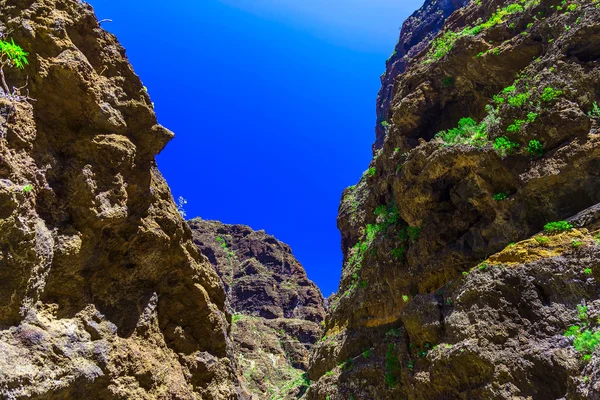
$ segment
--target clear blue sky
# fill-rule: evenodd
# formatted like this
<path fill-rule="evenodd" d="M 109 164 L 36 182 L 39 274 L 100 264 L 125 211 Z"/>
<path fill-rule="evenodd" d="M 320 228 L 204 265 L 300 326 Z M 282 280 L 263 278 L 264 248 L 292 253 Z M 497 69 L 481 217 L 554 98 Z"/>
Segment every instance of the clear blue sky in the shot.
<path fill-rule="evenodd" d="M 159 166 L 171 187 L 174 196 L 187 198 L 187 216 L 249 225 L 255 229 L 263 229 L 291 246 L 296 256 L 326 296 L 337 290 L 341 269 L 340 237 L 336 225 L 337 208 L 343 188 L 356 183 L 371 159 L 371 145 L 374 140 L 375 104 L 380 74 L 385 70 L 385 61 L 394 48 L 402 23 L 424 0 L 204 0 L 141 1 L 91 0 L 98 17 L 114 20 L 102 26 L 117 35 L 155 103 L 159 122 L 176 133 L 176 137 L 158 157 Z"/>

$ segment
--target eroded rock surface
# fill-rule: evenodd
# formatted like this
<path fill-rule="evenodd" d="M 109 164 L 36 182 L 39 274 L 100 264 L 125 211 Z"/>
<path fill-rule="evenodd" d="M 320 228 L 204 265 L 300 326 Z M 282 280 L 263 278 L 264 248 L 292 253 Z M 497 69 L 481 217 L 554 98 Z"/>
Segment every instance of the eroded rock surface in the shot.
<path fill-rule="evenodd" d="M 600 254 L 598 209 L 600 202 L 600 112 L 593 107 L 600 99 L 600 10 L 596 1 L 481 1 L 471 2 L 448 17 L 438 37 L 409 59 L 405 72 L 396 79 L 387 119 L 390 124 L 384 143 L 359 183 L 344 192 L 338 219 L 345 258 L 341 284 L 325 319 L 325 334 L 310 354 L 308 399 L 600 399 L 599 350 L 584 352 L 565 331 L 575 324 L 591 334 L 598 332 Z M 540 233 L 547 222 L 570 220 L 574 228 L 554 234 Z"/>
<path fill-rule="evenodd" d="M 325 314 L 324 299 L 315 284 L 309 280 L 303 268 L 293 255 L 289 246 L 262 231 L 255 231 L 245 225 L 228 225 L 215 221 L 193 219 L 188 222 L 192 230 L 194 242 L 202 254 L 206 255 L 223 281 L 233 318 L 232 336 L 242 375 L 256 399 L 296 399 L 305 392 L 308 382 L 305 373 L 308 367 L 308 354 L 314 343 L 320 338 L 322 329 L 321 324 Z"/>
<path fill-rule="evenodd" d="M 23 71 L 5 67 L 9 86 L 21 87 L 28 82 L 29 102 L 0 99 L 0 396 L 4 399 L 44 398 L 145 399 L 236 399 L 243 397 L 236 376 L 222 283 L 206 259 L 195 249 L 190 230 L 178 212 L 169 190 L 153 159 L 174 135 L 158 124 L 149 98 L 115 37 L 101 29 L 90 6 L 75 0 L 0 0 L 0 30 L 29 52 L 29 63 Z"/>
<path fill-rule="evenodd" d="M 442 28 L 447 18 L 455 11 L 466 4 L 467 0 L 427 0 L 422 7 L 410 16 L 402 25 L 399 40 L 391 56 L 386 62 L 386 70 L 381 77 L 382 85 L 378 95 L 376 110 L 377 115 L 376 140 L 372 148 L 376 151 L 380 149 L 383 144 L 389 124 L 388 119 L 389 106 L 392 98 L 395 80 L 400 75 L 404 73 L 411 59 L 417 55 L 426 47 Z"/>

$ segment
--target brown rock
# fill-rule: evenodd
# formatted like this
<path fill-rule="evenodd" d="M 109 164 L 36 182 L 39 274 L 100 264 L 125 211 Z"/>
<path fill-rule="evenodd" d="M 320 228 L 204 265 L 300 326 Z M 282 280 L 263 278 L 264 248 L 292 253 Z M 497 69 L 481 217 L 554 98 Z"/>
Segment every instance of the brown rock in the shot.
<path fill-rule="evenodd" d="M 240 373 L 256 399 L 295 399 L 304 393 L 309 383 L 306 375 L 309 351 L 321 335 L 321 325 L 325 312 L 324 299 L 315 284 L 309 280 L 303 268 L 293 255 L 289 246 L 262 231 L 255 231 L 244 225 L 226 225 L 216 221 L 205 221 L 198 218 L 188 221 L 196 246 L 210 261 L 219 275 L 226 290 L 229 307 L 233 316 L 232 338 L 236 347 L 236 355 L 239 361 Z"/>
<path fill-rule="evenodd" d="M 589 352 L 589 364 L 564 334 L 570 325 L 581 324 L 592 333 L 600 331 L 595 321 L 600 288 L 598 281 L 598 206 L 600 202 L 600 142 L 598 117 L 588 113 L 600 98 L 600 53 L 594 41 L 600 28 L 600 10 L 590 2 L 562 4 L 558 0 L 520 3 L 491 0 L 471 3 L 448 17 L 439 38 L 444 37 L 446 48 L 434 57 L 431 44 L 409 58 L 406 70 L 395 81 L 387 119 L 390 125 L 370 168 L 357 185 L 344 191 L 338 219 L 345 261 L 339 289 L 325 319 L 325 339 L 316 343 L 310 355 L 309 376 L 313 381 L 306 399 L 523 399 L 598 398 L 598 350 Z M 435 134 L 457 127 L 462 118 L 472 118 L 474 124 L 484 123 L 480 142 L 463 139 L 461 143 L 445 142 Z M 536 238 L 547 222 L 569 219 L 577 228 L 564 233 Z M 505 9 L 500 23 L 469 34 L 462 30 L 488 21 L 499 9 Z M 502 136 L 519 145 L 514 151 L 501 152 L 493 143 Z M 533 139 L 543 144 L 543 154 L 526 151 Z M 587 321 L 578 320 L 577 305 L 587 305 Z"/>
<path fill-rule="evenodd" d="M 82 2 L 57 0 L 23 1 L 1 0 L 0 27 L 30 54 L 26 71 L 5 68 L 11 86 L 23 86 L 28 75 L 30 103 L 0 99 L 0 352 L 0 398 L 192 399 L 241 399 L 225 310 L 225 294 L 218 276 L 193 245 L 190 231 L 178 212 L 166 183 L 156 168 L 154 157 L 172 137 L 172 133 L 158 125 L 149 98 L 115 38 L 100 28 L 91 8 Z"/>

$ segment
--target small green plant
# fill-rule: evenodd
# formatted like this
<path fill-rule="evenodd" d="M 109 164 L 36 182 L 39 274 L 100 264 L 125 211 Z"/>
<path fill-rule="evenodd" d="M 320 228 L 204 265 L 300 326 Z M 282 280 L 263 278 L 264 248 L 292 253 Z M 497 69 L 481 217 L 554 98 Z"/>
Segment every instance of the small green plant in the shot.
<path fill-rule="evenodd" d="M 583 360 L 589 360 L 593 352 L 600 343 L 600 331 L 593 331 L 589 326 L 589 318 L 586 305 L 577 305 L 578 316 L 582 323 L 582 326 L 575 325 L 570 327 L 565 333 L 564 336 L 574 338 L 574 346 L 577 351 L 583 354 Z"/>
<path fill-rule="evenodd" d="M 454 85 L 454 78 L 452 77 L 446 77 L 443 82 L 443 86 L 446 87 L 450 87 Z"/>
<path fill-rule="evenodd" d="M 520 131 L 521 127 L 528 121 L 516 119 L 512 124 L 507 127 L 507 132 L 513 133 L 516 132 Z"/>
<path fill-rule="evenodd" d="M 555 89 L 551 87 L 546 87 L 543 91 L 540 97 L 541 100 L 545 102 L 550 102 L 556 99 L 562 95 L 562 91 Z"/>
<path fill-rule="evenodd" d="M 511 193 L 505 192 L 507 193 L 501 192 L 494 195 L 493 194 L 493 199 L 497 201 L 502 201 L 508 198 L 510 194 Z"/>
<path fill-rule="evenodd" d="M 487 137 L 487 131 L 485 123 L 476 124 L 476 121 L 469 117 L 460 119 L 457 128 L 453 128 L 446 131 L 442 131 L 436 134 L 436 137 L 442 139 L 445 145 L 447 146 L 459 144 L 467 144 L 480 147 L 484 145 L 488 142 Z"/>
<path fill-rule="evenodd" d="M 584 271 L 584 273 L 588 275 L 592 274 L 592 272 L 593 272 L 591 268 L 585 268 Z"/>
<path fill-rule="evenodd" d="M 23 69 L 28 63 L 27 57 L 28 53 L 24 51 L 21 47 L 15 44 L 13 38 L 9 42 L 0 40 L 0 81 L 1 81 L 5 97 L 21 99 L 17 92 L 17 89 L 10 90 L 8 85 L 5 79 L 4 68 L 8 66 L 20 69 Z"/>
<path fill-rule="evenodd" d="M 377 206 L 374 211 L 374 215 L 379 216 L 386 214 L 388 211 L 388 210 L 387 206 L 382 204 L 382 205 Z"/>
<path fill-rule="evenodd" d="M 486 270 L 489 266 L 488 264 L 484 262 L 485 263 L 481 263 L 483 264 L 478 265 L 478 269 L 481 271 L 482 271 Z"/>
<path fill-rule="evenodd" d="M 409 296 L 407 295 L 402 295 L 402 299 L 404 302 L 408 302 L 409 300 Z"/>
<path fill-rule="evenodd" d="M 526 93 L 522 93 L 508 98 L 508 103 L 513 107 L 520 107 L 524 105 L 529 99 L 530 97 L 530 93 L 528 92 Z"/>
<path fill-rule="evenodd" d="M 376 174 L 376 168 L 374 167 L 369 167 L 367 171 L 367 175 L 370 177 L 375 176 Z"/>
<path fill-rule="evenodd" d="M 408 226 L 406 229 L 407 234 L 410 239 L 410 240 L 415 241 L 420 237 L 421 228 Z"/>
<path fill-rule="evenodd" d="M 33 185 L 29 184 L 23 187 L 23 192 L 28 193 L 32 192 L 34 188 Z"/>
<path fill-rule="evenodd" d="M 545 245 L 549 243 L 549 238 L 544 236 L 536 236 L 535 239 L 539 245 Z"/>
<path fill-rule="evenodd" d="M 495 139 L 494 144 L 494 149 L 502 156 L 508 155 L 508 154 L 512 153 L 515 149 L 519 147 L 519 144 L 511 141 L 506 137 L 500 137 Z"/>
<path fill-rule="evenodd" d="M 385 381 L 388 387 L 392 388 L 396 386 L 397 382 L 397 376 L 400 371 L 401 367 L 400 361 L 396 355 L 396 351 L 395 347 L 393 343 L 389 343 L 387 353 L 386 351 L 385 364 L 386 370 Z"/>
<path fill-rule="evenodd" d="M 535 156 L 543 156 L 544 152 L 543 144 L 539 141 L 535 139 L 534 139 L 529 142 L 529 143 L 527 147 L 527 152 Z"/>
<path fill-rule="evenodd" d="M 372 355 L 373 353 L 371 349 L 369 349 L 365 350 L 362 354 L 363 358 L 365 359 L 369 359 Z"/>
<path fill-rule="evenodd" d="M 391 250 L 390 254 L 394 259 L 399 260 L 403 260 L 405 256 L 406 250 L 404 247 L 398 247 L 400 248 L 395 248 Z"/>
<path fill-rule="evenodd" d="M 381 126 L 385 128 L 387 128 L 391 126 L 391 124 L 387 121 L 385 120 L 381 122 Z"/>
<path fill-rule="evenodd" d="M 232 324 L 234 324 L 240 320 L 242 319 L 242 314 L 235 314 L 233 315 L 232 316 Z"/>
<path fill-rule="evenodd" d="M 539 114 L 534 112 L 529 112 L 527 115 L 527 122 L 532 123 L 536 120 Z"/>
<path fill-rule="evenodd" d="M 592 109 L 589 113 L 588 111 L 588 116 L 591 118 L 600 119 L 600 108 L 597 103 L 598 102 L 594 102 L 593 105 Z"/>
<path fill-rule="evenodd" d="M 562 232 L 567 231 L 573 228 L 573 225 L 566 221 L 556 221 L 558 222 L 553 222 L 547 223 L 544 227 L 544 231 L 548 233 L 558 233 Z"/>
<path fill-rule="evenodd" d="M 573 239 L 571 242 L 571 247 L 576 248 L 578 248 L 582 246 L 583 242 L 578 240 Z"/>

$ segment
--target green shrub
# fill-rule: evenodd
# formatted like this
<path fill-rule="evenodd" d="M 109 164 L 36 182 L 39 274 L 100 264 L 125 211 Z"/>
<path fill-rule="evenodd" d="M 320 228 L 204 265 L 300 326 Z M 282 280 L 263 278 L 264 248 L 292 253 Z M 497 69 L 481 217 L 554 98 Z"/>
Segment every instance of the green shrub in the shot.
<path fill-rule="evenodd" d="M 372 355 L 373 353 L 371 349 L 369 349 L 365 350 L 362 354 L 363 358 L 365 359 L 369 359 Z"/>
<path fill-rule="evenodd" d="M 23 192 L 27 193 L 32 192 L 34 188 L 33 185 L 29 184 L 23 187 Z"/>
<path fill-rule="evenodd" d="M 412 227 L 408 226 L 406 229 L 408 236 L 411 240 L 416 241 L 420 236 L 421 228 L 416 227 Z"/>
<path fill-rule="evenodd" d="M 496 105 L 501 105 L 505 103 L 506 99 L 505 98 L 498 95 L 494 95 L 493 98 L 494 103 L 498 104 Z"/>
<path fill-rule="evenodd" d="M 381 122 L 381 126 L 385 128 L 389 127 L 391 125 L 385 120 Z"/>
<path fill-rule="evenodd" d="M 562 91 L 555 89 L 551 87 L 546 87 L 540 97 L 542 101 L 547 102 L 553 101 L 562 95 Z"/>
<path fill-rule="evenodd" d="M 535 139 L 530 141 L 527 147 L 527 153 L 528 151 L 531 155 L 538 156 L 542 156 L 544 153 L 544 149 L 542 143 L 539 141 Z"/>
<path fill-rule="evenodd" d="M 596 118 L 596 119 L 600 118 L 600 108 L 597 103 L 598 102 L 594 102 L 593 105 L 592 109 L 589 113 L 588 111 L 588 116 L 591 118 Z"/>
<path fill-rule="evenodd" d="M 374 210 L 374 214 L 377 216 L 383 215 L 383 214 L 387 213 L 387 206 L 385 205 L 380 205 Z"/>
<path fill-rule="evenodd" d="M 487 142 L 487 131 L 484 123 L 477 124 L 476 121 L 468 117 L 460 120 L 457 128 L 453 128 L 446 131 L 442 131 L 437 134 L 436 137 L 442 139 L 447 146 L 459 144 L 467 144 L 475 146 L 484 146 Z"/>
<path fill-rule="evenodd" d="M 573 228 L 572 224 L 566 221 L 556 221 L 558 222 L 553 222 L 547 223 L 544 227 L 545 232 L 550 233 L 557 233 L 567 231 Z"/>
<path fill-rule="evenodd" d="M 508 102 L 511 106 L 516 107 L 520 107 L 524 105 L 529 99 L 530 97 L 530 93 L 528 92 L 526 93 L 522 93 L 515 96 L 512 96 L 508 98 Z"/>
<path fill-rule="evenodd" d="M 544 236 L 536 236 L 535 239 L 539 245 L 544 245 L 548 244 L 549 240 L 549 238 Z"/>
<path fill-rule="evenodd" d="M 386 370 L 385 381 L 388 387 L 392 388 L 396 386 L 397 382 L 397 376 L 401 369 L 401 365 L 399 360 L 396 354 L 396 350 L 394 344 L 389 343 L 387 353 L 386 351 L 385 364 Z"/>
<path fill-rule="evenodd" d="M 396 248 L 392 249 L 390 253 L 393 258 L 397 260 L 403 260 L 405 256 L 406 250 L 404 247 L 398 247 L 400 248 Z"/>
<path fill-rule="evenodd" d="M 573 239 L 571 243 L 571 246 L 574 248 L 578 248 L 582 246 L 583 242 L 581 241 L 580 241 Z"/>
<path fill-rule="evenodd" d="M 242 314 L 233 314 L 232 317 L 232 324 L 236 324 L 235 323 L 243 318 Z"/>
<path fill-rule="evenodd" d="M 494 195 L 493 194 L 493 199 L 497 201 L 502 201 L 508 198 L 510 194 L 509 192 L 505 193 L 501 192 Z"/>
<path fill-rule="evenodd" d="M 451 51 L 455 43 L 461 35 L 458 33 L 451 31 L 446 31 L 440 36 L 435 39 L 432 44 L 431 53 L 431 57 L 435 60 L 439 60 Z"/>
<path fill-rule="evenodd" d="M 507 132 L 512 132 L 510 133 L 518 132 L 521 128 L 527 121 L 523 120 L 515 120 L 512 124 L 507 127 Z"/>
<path fill-rule="evenodd" d="M 376 168 L 374 167 L 369 167 L 367 171 L 367 175 L 370 177 L 375 176 L 376 174 Z"/>
<path fill-rule="evenodd" d="M 532 123 L 537 119 L 538 115 L 538 113 L 533 112 L 529 112 L 527 116 L 527 122 Z"/>
<path fill-rule="evenodd" d="M 519 144 L 511 141 L 506 137 L 500 137 L 494 140 L 494 148 L 500 155 L 504 156 L 508 154 L 512 153 L 513 150 L 519 147 Z"/>
<path fill-rule="evenodd" d="M 587 311 L 587 306 L 583 305 L 577 305 L 578 316 L 581 321 L 583 326 L 573 325 L 565 332 L 564 336 L 574 338 L 574 346 L 577 351 L 583 354 L 584 360 L 589 360 L 594 351 L 600 343 L 600 331 L 593 331 L 589 326 L 589 319 Z"/>
<path fill-rule="evenodd" d="M 8 66 L 20 69 L 23 69 L 28 63 L 27 57 L 28 53 L 24 51 L 21 47 L 15 44 L 13 38 L 9 42 L 0 40 L 0 78 L 5 96 L 9 97 L 18 96 L 18 95 L 10 90 L 6 82 L 3 68 Z"/>

